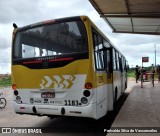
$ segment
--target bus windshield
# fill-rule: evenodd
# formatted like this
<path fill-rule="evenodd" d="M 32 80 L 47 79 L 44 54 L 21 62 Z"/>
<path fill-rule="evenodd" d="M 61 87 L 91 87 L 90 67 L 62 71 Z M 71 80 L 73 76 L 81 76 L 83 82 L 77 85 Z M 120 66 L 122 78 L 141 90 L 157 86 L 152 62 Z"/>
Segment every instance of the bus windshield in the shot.
<path fill-rule="evenodd" d="M 13 47 L 13 59 L 26 58 L 32 58 L 37 57 L 50 56 L 68 54 L 86 52 L 88 51 L 87 38 L 86 30 L 84 25 L 82 21 L 71 21 L 73 22 L 68 22 L 56 23 L 48 25 L 45 25 L 25 30 L 21 30 L 16 34 Z"/>

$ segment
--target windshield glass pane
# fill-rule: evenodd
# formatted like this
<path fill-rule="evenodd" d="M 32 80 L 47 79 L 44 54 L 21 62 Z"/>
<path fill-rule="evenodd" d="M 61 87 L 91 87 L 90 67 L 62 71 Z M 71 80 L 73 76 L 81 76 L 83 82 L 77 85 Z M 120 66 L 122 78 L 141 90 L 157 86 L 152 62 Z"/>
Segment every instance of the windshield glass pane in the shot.
<path fill-rule="evenodd" d="M 47 56 L 61 55 L 71 53 L 77 53 L 84 52 L 88 51 L 87 40 L 86 30 L 82 21 L 75 21 L 73 22 L 66 22 L 55 24 L 50 25 L 46 25 L 39 27 L 30 29 L 23 31 L 21 31 L 16 34 L 13 51 L 13 57 L 14 59 L 21 58 L 29 58 Z"/>

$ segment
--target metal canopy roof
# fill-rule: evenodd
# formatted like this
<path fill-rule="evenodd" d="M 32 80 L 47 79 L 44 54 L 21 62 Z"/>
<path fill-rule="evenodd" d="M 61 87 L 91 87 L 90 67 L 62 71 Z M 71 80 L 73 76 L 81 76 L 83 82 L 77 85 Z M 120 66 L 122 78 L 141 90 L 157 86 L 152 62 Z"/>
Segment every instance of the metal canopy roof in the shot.
<path fill-rule="evenodd" d="M 113 32 L 124 33 L 130 33 L 145 34 L 149 34 L 160 35 L 160 0 L 89 0 L 94 7 L 100 15 L 110 26 L 112 28 Z"/>

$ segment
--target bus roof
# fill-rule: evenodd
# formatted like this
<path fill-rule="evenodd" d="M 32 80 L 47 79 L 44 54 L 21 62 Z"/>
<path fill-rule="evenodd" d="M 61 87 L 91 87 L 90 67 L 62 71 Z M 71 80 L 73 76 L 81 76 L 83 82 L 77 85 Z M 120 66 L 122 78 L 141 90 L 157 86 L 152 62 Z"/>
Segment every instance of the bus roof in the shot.
<path fill-rule="evenodd" d="M 26 26 L 21 27 L 17 27 L 17 31 L 21 31 L 32 28 L 41 26 L 45 25 L 49 25 L 49 24 L 62 22 L 66 21 L 70 21 L 77 20 L 75 21 L 81 20 L 80 17 L 81 16 L 73 16 L 75 17 L 70 17 L 60 18 L 47 20 L 36 23 L 31 24 Z M 16 23 L 12 24 L 15 25 L 15 24 Z"/>

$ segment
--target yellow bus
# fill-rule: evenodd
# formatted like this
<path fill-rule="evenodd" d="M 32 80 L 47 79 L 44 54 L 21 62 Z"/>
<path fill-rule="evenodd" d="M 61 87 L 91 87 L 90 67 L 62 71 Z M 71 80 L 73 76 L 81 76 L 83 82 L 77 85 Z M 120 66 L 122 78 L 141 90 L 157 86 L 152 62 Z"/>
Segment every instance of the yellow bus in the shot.
<path fill-rule="evenodd" d="M 13 105 L 14 109 L 17 114 L 26 114 L 51 117 L 66 116 L 71 116 L 92 118 L 96 120 L 106 115 L 108 111 L 112 111 L 114 109 L 114 105 L 126 88 L 127 84 L 126 59 L 101 31 L 97 28 L 87 16 L 78 16 L 76 17 L 72 17 L 50 20 L 37 23 L 22 27 L 17 27 L 16 23 L 14 26 L 12 46 L 12 71 Z"/>

